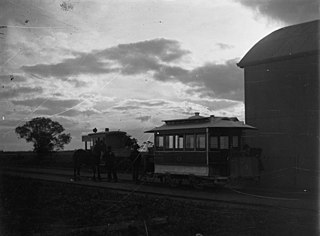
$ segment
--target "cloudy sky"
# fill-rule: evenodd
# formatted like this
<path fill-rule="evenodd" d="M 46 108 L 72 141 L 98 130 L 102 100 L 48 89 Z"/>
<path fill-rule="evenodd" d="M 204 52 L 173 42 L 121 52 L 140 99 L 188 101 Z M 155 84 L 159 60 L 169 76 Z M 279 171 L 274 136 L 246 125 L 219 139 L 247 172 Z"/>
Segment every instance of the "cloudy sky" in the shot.
<path fill-rule="evenodd" d="M 72 142 L 64 148 L 68 150 L 83 147 L 80 136 L 89 132 L 94 128 L 126 131 L 141 142 L 152 138 L 143 131 L 162 124 L 162 120 L 188 117 L 195 112 L 205 115 L 235 116 L 244 121 L 244 105 L 243 70 L 235 65 L 256 42 L 273 31 L 285 26 L 317 19 L 319 11 L 317 0 L 149 0 L 94 0 L 90 1 L 68 0 L 1 0 L 0 5 L 0 114 L 0 150 L 32 150 L 31 144 L 17 138 L 14 128 L 35 117 L 44 116 L 59 122 L 72 136 Z"/>

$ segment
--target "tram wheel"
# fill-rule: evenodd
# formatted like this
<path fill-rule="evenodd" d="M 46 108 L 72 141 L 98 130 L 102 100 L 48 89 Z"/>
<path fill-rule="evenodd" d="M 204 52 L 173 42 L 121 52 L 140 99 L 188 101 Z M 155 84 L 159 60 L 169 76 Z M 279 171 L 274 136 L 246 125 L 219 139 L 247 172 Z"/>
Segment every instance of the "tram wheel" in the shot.
<path fill-rule="evenodd" d="M 202 189 L 204 188 L 201 178 L 198 177 L 193 175 L 190 175 L 189 178 L 189 182 L 192 187 L 196 189 Z"/>

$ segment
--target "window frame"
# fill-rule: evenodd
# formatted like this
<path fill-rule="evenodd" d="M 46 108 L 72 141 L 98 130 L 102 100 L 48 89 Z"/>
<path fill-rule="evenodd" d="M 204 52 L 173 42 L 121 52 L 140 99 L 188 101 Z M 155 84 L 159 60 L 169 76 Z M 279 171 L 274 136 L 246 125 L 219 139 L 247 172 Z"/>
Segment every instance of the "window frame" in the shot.
<path fill-rule="evenodd" d="M 168 135 L 164 135 L 164 149 L 167 150 L 174 150 L 174 145 L 175 147 L 174 140 L 174 135 L 172 134 L 166 134 Z M 170 142 L 171 141 L 173 142 Z"/>
<path fill-rule="evenodd" d="M 239 149 L 240 147 L 240 136 L 236 135 L 232 135 L 232 144 L 231 144 L 233 149 Z M 237 146 L 234 146 L 234 141 L 236 137 L 237 142 Z"/>
<path fill-rule="evenodd" d="M 207 145 L 206 142 L 206 133 L 196 133 L 195 136 L 195 149 L 199 151 L 203 151 L 206 150 Z M 204 138 L 203 141 L 203 143 L 200 143 L 200 140 L 203 140 L 199 138 Z M 200 144 L 203 144 L 204 146 L 205 147 L 201 147 Z"/>
<path fill-rule="evenodd" d="M 184 150 L 184 134 L 175 134 L 174 137 L 174 149 L 178 151 L 180 151 Z M 181 139 L 182 137 L 182 143 L 181 142 L 180 138 Z M 181 145 L 181 143 L 182 144 L 182 148 Z"/>
<path fill-rule="evenodd" d="M 210 135 L 209 138 L 209 146 L 210 150 L 220 150 L 220 141 L 219 143 L 220 136 L 218 135 Z M 212 147 L 212 143 L 211 140 L 212 138 L 216 138 L 216 147 Z"/>
<path fill-rule="evenodd" d="M 220 135 L 219 138 L 219 149 L 222 150 L 229 150 L 230 148 L 230 137 L 227 135 Z M 226 137 L 227 143 L 226 147 L 225 149 L 225 145 L 223 149 L 221 144 L 222 142 L 222 138 L 223 138 Z"/>
<path fill-rule="evenodd" d="M 189 134 L 185 134 L 185 150 L 187 151 L 191 151 L 195 150 L 195 134 L 193 134 L 187 133 Z M 192 147 L 188 147 L 187 144 L 188 138 L 187 138 L 188 136 L 192 137 L 193 141 L 192 143 Z"/>
<path fill-rule="evenodd" d="M 164 135 L 156 135 L 156 136 L 155 140 L 156 138 L 155 143 L 156 150 L 164 150 L 164 143 L 165 145 L 164 138 L 165 140 Z M 162 138 L 162 146 L 159 146 L 160 142 L 160 138 Z"/>

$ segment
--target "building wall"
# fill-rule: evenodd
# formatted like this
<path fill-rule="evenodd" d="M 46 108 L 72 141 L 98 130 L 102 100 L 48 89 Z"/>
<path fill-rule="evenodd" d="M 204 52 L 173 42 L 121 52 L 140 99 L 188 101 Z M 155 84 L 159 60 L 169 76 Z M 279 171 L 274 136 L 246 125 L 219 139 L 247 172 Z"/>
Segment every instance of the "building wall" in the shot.
<path fill-rule="evenodd" d="M 246 123 L 258 128 L 258 130 L 253 132 L 247 132 L 246 142 L 251 146 L 263 148 L 263 162 L 265 170 L 262 174 L 261 183 L 277 187 L 290 187 L 313 188 L 317 187 L 319 174 L 319 55 L 309 55 L 302 57 L 298 57 L 287 60 L 278 61 L 252 66 L 245 67 L 245 109 Z"/>

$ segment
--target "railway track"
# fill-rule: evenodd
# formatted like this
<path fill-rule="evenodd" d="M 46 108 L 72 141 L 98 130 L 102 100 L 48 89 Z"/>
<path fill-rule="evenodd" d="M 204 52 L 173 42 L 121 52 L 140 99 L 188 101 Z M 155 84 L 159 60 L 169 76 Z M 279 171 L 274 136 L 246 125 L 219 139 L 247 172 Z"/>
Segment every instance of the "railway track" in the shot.
<path fill-rule="evenodd" d="M 151 179 L 144 181 L 137 185 L 132 183 L 130 176 L 131 175 L 119 174 L 120 183 L 110 183 L 103 179 L 100 181 L 92 181 L 90 177 L 92 175 L 88 172 L 84 172 L 81 181 L 73 181 L 72 176 L 73 170 L 69 169 L 29 168 L 1 168 L 0 173 L 7 175 L 12 175 L 27 178 L 37 179 L 43 181 L 47 181 L 84 186 L 88 188 L 102 188 L 110 191 L 114 191 L 128 195 L 133 194 L 146 195 L 161 198 L 170 198 L 178 200 L 193 201 L 217 204 L 224 204 L 255 208 L 263 208 L 268 207 L 300 210 L 307 211 L 319 212 L 317 205 L 317 199 L 302 193 L 297 193 L 293 196 L 288 197 L 274 193 L 270 195 L 270 193 L 262 195 L 245 192 L 246 191 L 227 188 L 220 188 L 216 189 L 212 188 L 206 188 L 202 190 L 193 189 L 190 187 L 184 186 L 176 188 L 169 187 Z"/>

